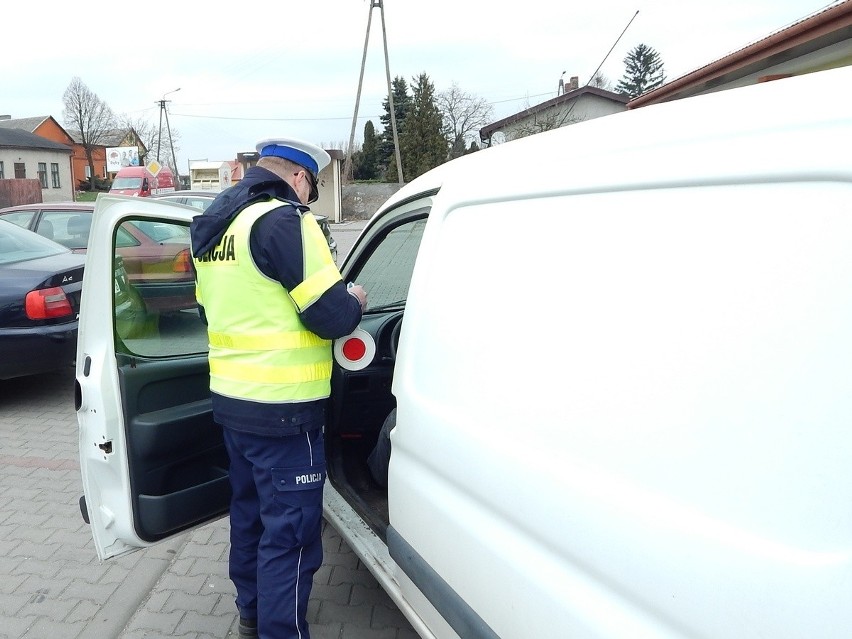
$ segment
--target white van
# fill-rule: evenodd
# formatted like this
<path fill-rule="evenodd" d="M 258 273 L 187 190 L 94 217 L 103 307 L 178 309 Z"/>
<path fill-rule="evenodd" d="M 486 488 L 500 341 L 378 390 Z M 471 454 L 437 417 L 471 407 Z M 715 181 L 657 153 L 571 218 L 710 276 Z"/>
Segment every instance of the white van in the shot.
<path fill-rule="evenodd" d="M 423 638 L 793 638 L 848 639 L 852 625 L 852 114 L 848 101 L 852 67 L 634 110 L 515 141 L 450 162 L 406 185 L 374 216 L 341 266 L 345 278 L 365 285 L 370 304 L 351 347 L 338 342 L 327 424 L 326 517 L 357 552 Z M 77 363 L 77 400 L 86 512 L 101 559 L 157 542 L 228 512 L 227 458 L 210 410 L 205 328 L 192 310 L 165 315 L 138 331 L 116 331 L 123 312 L 113 304 L 115 227 L 138 217 L 187 226 L 193 212 L 152 200 L 102 196 L 97 202 L 85 274 Z M 384 419 L 397 406 L 388 490 L 372 483 L 365 461 Z"/>

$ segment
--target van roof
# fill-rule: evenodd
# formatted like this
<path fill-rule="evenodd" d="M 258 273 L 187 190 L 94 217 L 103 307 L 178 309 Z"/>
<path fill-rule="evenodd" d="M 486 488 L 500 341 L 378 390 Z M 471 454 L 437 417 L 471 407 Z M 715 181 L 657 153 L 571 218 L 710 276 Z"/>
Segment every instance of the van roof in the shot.
<path fill-rule="evenodd" d="M 412 196 L 441 188 L 441 197 L 452 190 L 454 201 L 498 197 L 509 198 L 532 194 L 546 195 L 547 191 L 587 191 L 636 188 L 650 184 L 680 186 L 696 183 L 746 181 L 759 174 L 815 179 L 841 171 L 852 179 L 852 168 L 845 143 L 836 137 L 837 127 L 852 128 L 852 115 L 848 110 L 847 88 L 852 82 L 852 66 L 659 104 L 607 116 L 519 139 L 476 152 L 439 166 L 412 181 L 394 194 L 377 214 Z M 818 153 L 812 152 L 820 131 L 825 137 Z"/>

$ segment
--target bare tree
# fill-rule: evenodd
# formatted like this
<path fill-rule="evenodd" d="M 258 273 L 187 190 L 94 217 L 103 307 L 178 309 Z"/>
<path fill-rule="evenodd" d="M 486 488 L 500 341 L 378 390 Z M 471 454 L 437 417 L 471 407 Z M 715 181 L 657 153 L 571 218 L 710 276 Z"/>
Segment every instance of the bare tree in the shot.
<path fill-rule="evenodd" d="M 126 115 L 119 116 L 118 128 L 123 131 L 134 131 L 137 137 L 144 147 L 145 151 L 140 153 L 140 161 L 142 165 L 147 164 L 148 159 L 148 155 L 155 146 L 158 132 L 155 124 L 149 120 L 142 118 L 132 118 Z"/>
<path fill-rule="evenodd" d="M 478 140 L 478 129 L 489 123 L 493 115 L 493 109 L 484 99 L 462 91 L 454 82 L 450 89 L 438 94 L 437 103 L 442 115 L 444 123 L 444 133 L 450 148 L 450 159 L 464 155 L 468 147 L 468 142 Z"/>
<path fill-rule="evenodd" d="M 613 89 L 611 81 L 603 74 L 599 71 L 590 79 L 589 84 L 590 86 L 605 90 L 612 91 Z"/>
<path fill-rule="evenodd" d="M 175 176 L 179 175 L 176 158 L 171 154 L 174 148 L 175 155 L 180 149 L 178 145 L 180 134 L 177 130 L 169 126 L 165 136 L 161 136 L 161 132 L 157 124 L 145 118 L 133 118 L 125 114 L 117 117 L 117 128 L 123 134 L 132 131 L 144 147 L 145 151 L 140 150 L 140 162 L 144 167 L 150 161 L 159 158 L 161 163 L 170 167 Z M 167 137 L 171 134 L 171 140 Z"/>
<path fill-rule="evenodd" d="M 516 139 L 559 128 L 582 121 L 583 118 L 573 115 L 573 102 L 560 108 L 553 108 L 537 112 L 532 112 L 509 132 L 507 138 L 510 139 Z M 533 110 L 528 107 L 529 112 Z"/>
<path fill-rule="evenodd" d="M 100 145 L 105 136 L 109 134 L 115 127 L 116 119 L 110 107 L 85 85 L 79 77 L 74 77 L 63 95 L 63 118 L 66 126 L 78 133 L 85 151 L 90 170 L 90 184 L 94 187 L 95 171 L 92 152 L 94 147 Z"/>

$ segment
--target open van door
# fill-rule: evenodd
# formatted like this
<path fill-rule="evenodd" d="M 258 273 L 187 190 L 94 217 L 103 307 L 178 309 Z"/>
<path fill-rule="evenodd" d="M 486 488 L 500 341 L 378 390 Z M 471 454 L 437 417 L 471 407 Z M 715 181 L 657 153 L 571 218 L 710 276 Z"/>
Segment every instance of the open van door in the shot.
<path fill-rule="evenodd" d="M 206 328 L 196 305 L 190 257 L 189 225 L 195 211 L 156 200 L 102 194 L 95 205 L 83 285 L 76 365 L 75 402 L 78 417 L 80 460 L 84 492 L 80 508 L 91 525 L 97 553 L 102 560 L 157 542 L 226 514 L 230 497 L 226 454 L 220 429 L 213 421 L 209 390 Z"/>
<path fill-rule="evenodd" d="M 84 496 L 80 501 L 84 518 L 90 523 L 97 553 L 102 560 L 156 543 L 227 514 L 230 500 L 227 456 L 220 427 L 214 422 L 210 398 L 206 327 L 197 307 L 189 256 L 189 225 L 197 210 L 155 199 L 103 194 L 95 204 L 83 283 L 75 387 Z M 368 567 L 421 637 L 457 637 L 390 555 L 387 547 L 391 504 L 387 490 L 369 482 L 366 460 L 386 417 L 396 404 L 391 388 L 407 293 L 431 200 L 425 196 L 396 207 L 367 228 L 348 257 L 343 271 L 372 287 L 371 302 L 357 333 L 370 357 L 352 357 L 345 338 L 337 341 L 326 424 L 326 454 L 330 473 L 324 489 L 324 515 Z M 400 455 L 393 473 L 406 473 L 405 455 Z M 143 236 L 159 240 L 147 246 Z"/>

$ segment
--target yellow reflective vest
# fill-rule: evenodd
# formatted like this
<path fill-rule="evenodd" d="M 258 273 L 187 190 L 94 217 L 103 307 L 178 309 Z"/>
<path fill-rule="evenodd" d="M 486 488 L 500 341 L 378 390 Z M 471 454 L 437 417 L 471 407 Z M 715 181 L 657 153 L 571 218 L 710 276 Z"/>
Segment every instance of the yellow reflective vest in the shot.
<path fill-rule="evenodd" d="M 252 226 L 261 216 L 284 204 L 280 199 L 252 204 L 237 215 L 217 245 L 195 261 L 198 301 L 204 307 L 208 323 L 210 378 L 210 390 L 228 397 L 259 402 L 303 402 L 329 397 L 332 359 L 331 342 L 321 338 L 305 327 L 298 312 L 304 310 L 341 278 L 328 248 L 327 241 L 312 214 L 303 212 L 301 224 L 305 276 L 303 282 L 288 293 L 281 283 L 268 277 L 257 268 L 251 255 L 250 236 Z"/>

